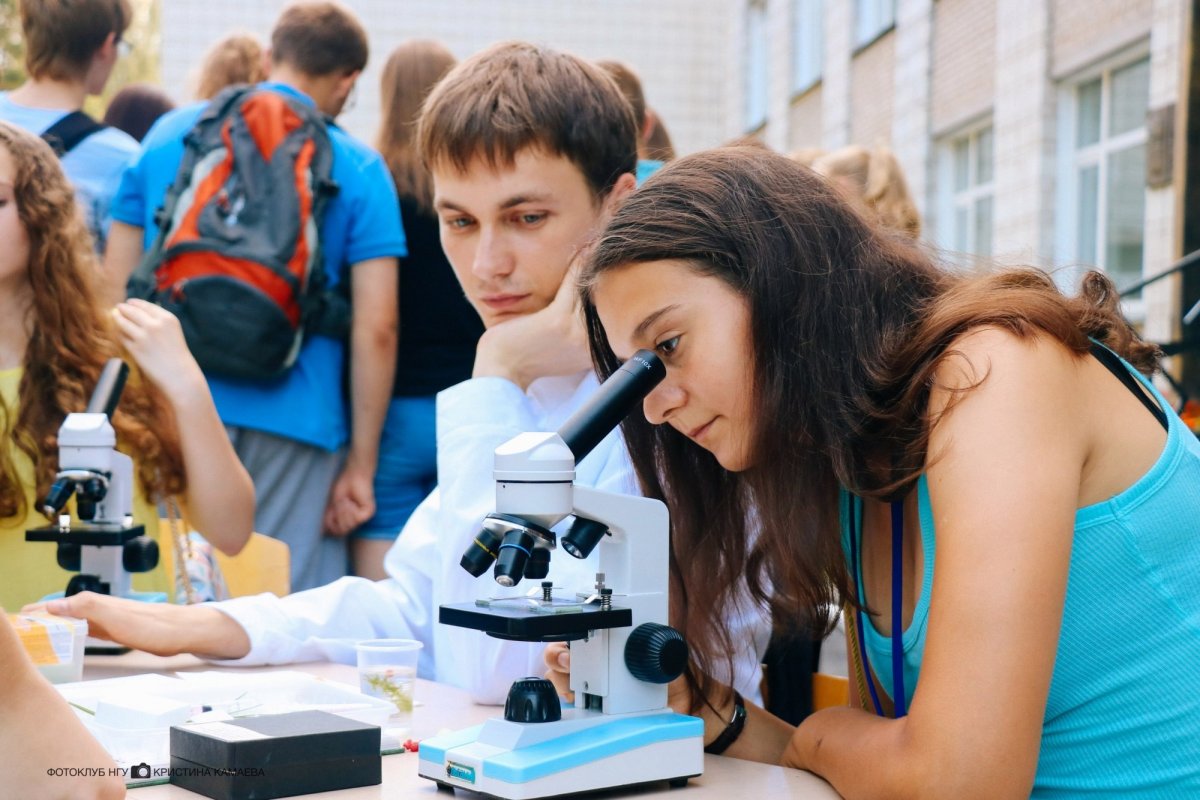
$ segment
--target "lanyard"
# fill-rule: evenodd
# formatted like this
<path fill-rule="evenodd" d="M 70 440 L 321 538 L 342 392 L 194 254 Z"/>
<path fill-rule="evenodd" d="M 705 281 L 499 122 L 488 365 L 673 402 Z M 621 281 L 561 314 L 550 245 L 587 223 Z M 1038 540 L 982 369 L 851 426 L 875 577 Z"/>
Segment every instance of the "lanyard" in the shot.
<path fill-rule="evenodd" d="M 892 550 L 892 601 L 891 652 L 895 719 L 906 715 L 906 698 L 904 684 L 902 628 L 903 574 L 903 502 L 891 502 Z M 876 714 L 883 717 L 884 713 L 866 655 L 863 613 L 860 606 L 855 608 L 859 652 L 863 654 L 865 678 Z M 861 564 L 858 554 L 858 543 L 857 498 L 850 497 L 850 556 L 856 579 L 861 582 Z"/>

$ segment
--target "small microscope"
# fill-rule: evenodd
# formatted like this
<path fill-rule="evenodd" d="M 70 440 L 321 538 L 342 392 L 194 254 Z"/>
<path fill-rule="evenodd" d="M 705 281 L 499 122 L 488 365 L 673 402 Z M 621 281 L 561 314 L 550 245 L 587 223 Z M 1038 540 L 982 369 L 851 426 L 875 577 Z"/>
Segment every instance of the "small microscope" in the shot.
<path fill-rule="evenodd" d="M 106 363 L 85 411 L 69 413 L 58 431 L 59 471 L 41 508 L 49 519 L 57 518 L 57 524 L 26 531 L 27 542 L 57 542 L 57 563 L 65 570 L 78 573 L 69 579 L 64 596 L 89 591 L 142 600 L 165 601 L 164 594 L 133 592 L 130 574 L 150 571 L 158 564 L 158 543 L 145 535 L 144 526 L 132 523 L 133 467 L 130 457 L 115 450 L 116 438 L 110 419 L 120 398 L 128 373 L 128 366 L 116 357 Z M 88 639 L 89 653 L 94 649 L 113 650 L 112 643 Z M 64 509 L 74 495 L 77 523 Z"/>
<path fill-rule="evenodd" d="M 665 780 L 679 787 L 703 771 L 703 722 L 698 718 L 677 714 L 667 707 L 667 684 L 685 671 L 689 651 L 681 634 L 668 626 L 669 522 L 666 507 L 658 500 L 603 492 L 574 484 L 574 467 L 665 377 L 665 367 L 654 353 L 641 350 L 622 365 L 556 433 L 523 433 L 495 450 L 496 512 L 484 518 L 481 532 L 462 558 L 462 566 L 478 578 L 494 562 L 493 577 L 501 587 L 513 588 L 524 578 L 542 581 L 531 593 L 441 606 L 438 619 L 444 624 L 481 630 L 494 637 L 518 641 L 570 643 L 573 707 L 563 709 L 552 684 L 543 678 L 519 679 L 509 691 L 503 718 L 494 718 L 479 726 L 427 739 L 420 743 L 418 773 L 445 788 L 463 788 L 502 798 L 522 800 Z M 596 585 L 581 592 L 561 592 L 548 580 L 551 553 L 560 544 L 572 557 L 585 558 L 599 548 Z M 550 528 L 571 515 L 575 518 L 561 540 Z"/>

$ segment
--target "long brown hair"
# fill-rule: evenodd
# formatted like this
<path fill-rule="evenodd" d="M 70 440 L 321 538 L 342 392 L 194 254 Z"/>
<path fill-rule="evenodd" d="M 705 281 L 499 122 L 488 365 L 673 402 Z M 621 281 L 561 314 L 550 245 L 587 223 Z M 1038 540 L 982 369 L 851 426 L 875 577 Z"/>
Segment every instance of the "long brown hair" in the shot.
<path fill-rule="evenodd" d="M 710 675 L 716 654 L 730 651 L 721 616 L 744 578 L 754 601 L 769 606 L 779 632 L 812 632 L 829 626 L 828 608 L 854 601 L 839 537 L 838 488 L 882 500 L 905 497 L 924 468 L 932 420 L 927 409 L 934 373 L 959 335 L 978 326 L 997 325 L 1025 337 L 1042 331 L 1083 355 L 1092 335 L 1146 371 L 1155 367 L 1156 349 L 1142 342 L 1120 316 L 1112 283 L 1099 274 L 1088 275 L 1081 298 L 1066 299 L 1044 272 L 1018 269 L 972 279 L 944 271 L 911 239 L 870 220 L 815 173 L 785 157 L 755 148 L 725 148 L 692 155 L 665 167 L 623 204 L 598 240 L 580 278 L 592 355 L 602 378 L 619 366 L 592 301 L 591 289 L 601 274 L 632 264 L 671 259 L 724 282 L 749 303 L 755 379 L 749 390 L 755 404 L 754 469 L 734 474 L 669 425 L 652 426 L 640 415 L 631 415 L 623 429 L 635 468 L 646 494 L 666 501 L 672 520 L 672 605 L 674 622 L 684 627 L 701 673 Z"/>
<path fill-rule="evenodd" d="M 409 40 L 394 49 L 385 63 L 381 79 L 381 123 L 375 147 L 384 157 L 400 195 L 413 198 L 421 209 L 433 213 L 433 188 L 430 173 L 422 162 L 416 146 L 416 131 L 422 105 L 431 90 L 457 64 L 454 55 L 439 42 L 431 40 Z"/>
<path fill-rule="evenodd" d="M 19 407 L 15 413 L 0 402 L 0 426 L 33 463 L 37 498 L 46 496 L 58 467 L 57 432 L 67 413 L 84 409 L 106 359 L 121 355 L 113 324 L 97 299 L 96 281 L 99 269 L 88 232 L 77 209 L 73 193 L 52 150 L 40 139 L 7 123 L 0 123 L 0 146 L 9 152 L 16 169 L 14 190 L 19 219 L 29 238 L 30 335 L 23 359 L 24 370 L 18 387 Z M 175 419 L 161 395 L 134 368 L 112 420 L 120 444 L 135 455 L 138 479 L 146 497 L 159 498 L 182 492 L 186 484 Z M 0 446 L 0 520 L 26 514 L 25 489 L 18 480 L 12 450 Z"/>

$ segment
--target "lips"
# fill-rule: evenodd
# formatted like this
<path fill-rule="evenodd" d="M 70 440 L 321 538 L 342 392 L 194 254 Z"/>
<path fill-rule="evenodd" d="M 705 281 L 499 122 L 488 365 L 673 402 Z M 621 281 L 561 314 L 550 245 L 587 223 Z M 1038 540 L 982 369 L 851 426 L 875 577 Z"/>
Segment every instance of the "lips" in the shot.
<path fill-rule="evenodd" d="M 498 311 L 509 310 L 519 305 L 531 295 L 528 294 L 498 294 L 481 298 L 481 302 L 489 308 Z"/>
<path fill-rule="evenodd" d="M 711 427 L 716 418 L 714 418 L 706 423 L 686 433 L 686 435 L 694 441 L 698 441 Z"/>

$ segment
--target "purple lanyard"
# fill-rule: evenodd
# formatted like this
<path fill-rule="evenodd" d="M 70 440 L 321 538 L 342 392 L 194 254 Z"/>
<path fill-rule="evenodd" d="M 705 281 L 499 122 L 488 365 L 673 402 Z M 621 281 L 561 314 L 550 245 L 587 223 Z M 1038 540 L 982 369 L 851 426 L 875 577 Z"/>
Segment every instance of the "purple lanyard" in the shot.
<path fill-rule="evenodd" d="M 903 502 L 891 502 L 892 550 L 892 610 L 891 649 L 895 719 L 906 715 L 906 697 L 904 685 L 902 629 L 903 575 Z M 856 607 L 857 635 L 859 651 L 863 656 L 865 678 L 876 714 L 881 717 L 885 716 L 870 670 L 865 646 L 864 621 L 861 609 Z M 850 496 L 850 555 L 856 581 L 861 583 L 861 563 L 858 556 L 857 498 Z"/>

